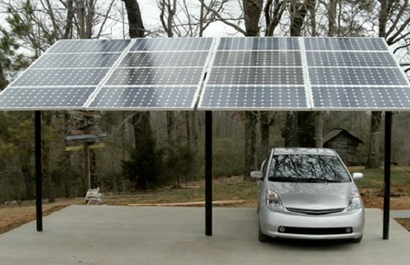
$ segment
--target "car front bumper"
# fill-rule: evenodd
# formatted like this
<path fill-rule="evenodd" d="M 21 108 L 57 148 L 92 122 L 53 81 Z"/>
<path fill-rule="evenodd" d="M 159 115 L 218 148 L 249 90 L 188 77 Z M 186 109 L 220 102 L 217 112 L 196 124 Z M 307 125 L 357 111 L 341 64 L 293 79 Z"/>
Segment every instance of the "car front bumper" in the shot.
<path fill-rule="evenodd" d="M 259 214 L 259 219 L 261 232 L 265 235 L 273 237 L 321 240 L 326 239 L 358 239 L 363 235 L 364 223 L 364 209 L 345 211 L 340 213 L 323 215 L 312 215 L 295 213 L 286 211 L 273 211 L 266 207 L 261 207 Z M 348 228 L 352 228 L 352 233 L 344 232 Z M 283 232 L 279 232 L 280 227 L 285 230 Z"/>

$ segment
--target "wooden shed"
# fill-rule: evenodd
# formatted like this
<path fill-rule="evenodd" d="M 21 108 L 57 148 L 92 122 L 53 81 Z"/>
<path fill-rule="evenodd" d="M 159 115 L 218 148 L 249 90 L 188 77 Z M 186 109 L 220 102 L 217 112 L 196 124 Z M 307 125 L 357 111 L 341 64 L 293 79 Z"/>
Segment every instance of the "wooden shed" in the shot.
<path fill-rule="evenodd" d="M 359 155 L 359 145 L 365 143 L 361 140 L 347 131 L 343 129 L 335 129 L 325 136 L 323 140 L 323 147 L 332 149 L 336 151 L 347 166 L 355 166 L 360 164 Z"/>

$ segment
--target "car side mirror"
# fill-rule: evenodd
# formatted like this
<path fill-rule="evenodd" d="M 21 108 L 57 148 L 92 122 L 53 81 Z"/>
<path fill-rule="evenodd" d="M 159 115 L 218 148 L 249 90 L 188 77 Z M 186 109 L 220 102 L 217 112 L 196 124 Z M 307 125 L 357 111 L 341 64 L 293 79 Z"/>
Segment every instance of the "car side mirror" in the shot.
<path fill-rule="evenodd" d="M 251 178 L 261 180 L 263 176 L 262 172 L 260 171 L 252 171 L 250 174 L 250 176 Z"/>
<path fill-rule="evenodd" d="M 358 172 L 354 172 L 353 175 L 353 179 L 356 180 L 364 178 L 363 177 L 363 173 Z"/>

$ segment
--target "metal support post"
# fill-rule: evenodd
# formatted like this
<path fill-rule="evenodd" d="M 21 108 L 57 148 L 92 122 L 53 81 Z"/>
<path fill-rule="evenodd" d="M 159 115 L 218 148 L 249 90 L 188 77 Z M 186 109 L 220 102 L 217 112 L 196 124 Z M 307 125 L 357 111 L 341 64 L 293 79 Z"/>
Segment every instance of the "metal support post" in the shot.
<path fill-rule="evenodd" d="M 206 111 L 206 119 L 205 142 L 205 195 L 206 227 L 206 236 L 212 236 L 212 140 L 213 136 L 212 121 L 212 111 Z"/>
<path fill-rule="evenodd" d="M 391 174 L 391 146 L 392 124 L 392 112 L 385 112 L 385 148 L 384 171 L 384 199 L 383 222 L 383 239 L 385 240 L 389 239 L 390 203 L 390 196 Z"/>
<path fill-rule="evenodd" d="M 40 232 L 43 230 L 42 215 L 42 173 L 41 142 L 42 138 L 41 133 L 41 111 L 35 111 L 35 163 L 36 185 L 36 221 L 37 231 Z"/>

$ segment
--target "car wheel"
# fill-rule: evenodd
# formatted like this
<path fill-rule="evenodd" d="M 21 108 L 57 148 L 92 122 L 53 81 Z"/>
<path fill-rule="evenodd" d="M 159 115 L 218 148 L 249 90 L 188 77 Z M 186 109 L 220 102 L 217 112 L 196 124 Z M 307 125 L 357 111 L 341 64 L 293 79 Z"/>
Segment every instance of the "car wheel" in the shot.
<path fill-rule="evenodd" d="M 258 239 L 260 242 L 268 242 L 270 239 L 270 237 L 263 234 L 261 230 L 260 226 L 259 224 Z"/>
<path fill-rule="evenodd" d="M 358 238 L 353 238 L 351 241 L 351 242 L 356 243 L 360 243 L 362 241 L 363 235 Z"/>

